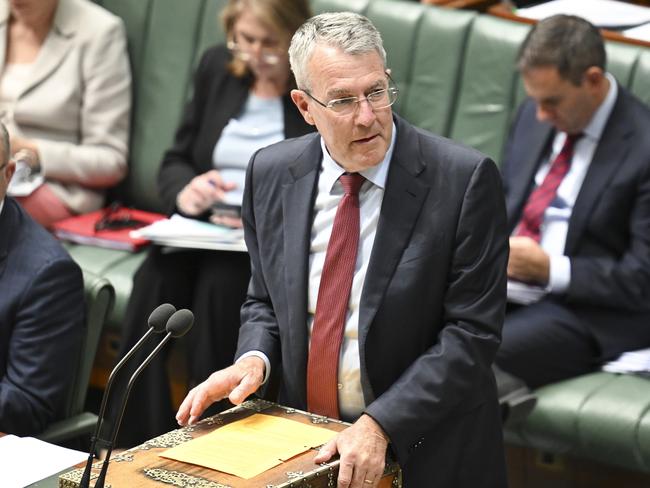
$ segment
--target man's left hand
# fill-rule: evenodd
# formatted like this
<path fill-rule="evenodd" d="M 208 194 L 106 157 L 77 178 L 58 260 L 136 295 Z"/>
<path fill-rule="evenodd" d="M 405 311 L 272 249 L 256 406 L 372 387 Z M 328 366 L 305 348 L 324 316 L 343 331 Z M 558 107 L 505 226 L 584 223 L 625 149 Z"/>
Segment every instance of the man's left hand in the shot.
<path fill-rule="evenodd" d="M 364 414 L 351 426 L 340 433 L 333 439 L 322 447 L 318 455 L 314 458 L 314 462 L 319 463 L 326 462 L 339 452 L 340 458 L 340 463 L 337 488 L 370 488 L 377 487 L 384 470 L 386 452 L 388 444 L 387 437 L 377 422 L 369 416 Z"/>
<path fill-rule="evenodd" d="M 550 259 L 548 255 L 536 241 L 528 237 L 518 236 L 510 237 L 509 243 L 510 245 L 510 253 L 507 268 L 507 274 L 509 278 L 522 282 L 538 284 L 544 286 L 548 284 L 550 271 Z"/>

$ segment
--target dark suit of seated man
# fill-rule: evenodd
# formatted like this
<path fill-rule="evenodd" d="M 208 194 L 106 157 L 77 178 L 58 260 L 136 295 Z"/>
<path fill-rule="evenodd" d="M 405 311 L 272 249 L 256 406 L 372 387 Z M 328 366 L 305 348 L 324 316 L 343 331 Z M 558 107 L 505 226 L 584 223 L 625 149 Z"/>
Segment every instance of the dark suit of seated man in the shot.
<path fill-rule="evenodd" d="M 79 268 L 56 240 L 43 228 L 31 219 L 15 200 L 6 195 L 8 185 L 15 170 L 15 163 L 9 159 L 9 140 L 5 127 L 0 123 L 0 260 L 0 431 L 20 435 L 33 435 L 42 432 L 49 424 L 65 416 L 65 404 L 77 364 L 85 325 L 85 312 L 82 274 Z"/>
<path fill-rule="evenodd" d="M 355 422 L 320 450 L 313 462 L 321 463 L 340 453 L 339 487 L 370 488 L 378 485 L 388 450 L 392 450 L 403 470 L 405 487 L 481 488 L 506 486 L 500 417 L 491 365 L 498 346 L 505 305 L 507 233 L 500 177 L 493 162 L 478 152 L 416 128 L 391 113 L 398 93 L 389 76 L 380 35 L 367 18 L 351 13 L 322 14 L 307 21 L 295 34 L 288 52 L 298 88 L 290 95 L 307 122 L 317 127 L 318 133 L 272 145 L 255 153 L 248 167 L 242 219 L 252 264 L 252 277 L 243 309 L 236 364 L 215 373 L 189 393 L 176 416 L 181 424 L 195 422 L 210 403 L 226 396 L 237 405 L 261 386 L 265 376 L 281 367 L 282 384 L 280 401 L 291 406 Z"/>
<path fill-rule="evenodd" d="M 593 371 L 603 362 L 626 351 L 650 346 L 650 114 L 648 108 L 616 82 L 605 70 L 605 49 L 599 31 L 585 20 L 570 16 L 556 16 L 538 22 L 521 47 L 518 63 L 529 98 L 523 103 L 513 124 L 502 167 L 511 237 L 508 268 L 510 304 L 506 314 L 502 343 L 495 362 L 502 370 L 522 379 L 531 388 Z"/>

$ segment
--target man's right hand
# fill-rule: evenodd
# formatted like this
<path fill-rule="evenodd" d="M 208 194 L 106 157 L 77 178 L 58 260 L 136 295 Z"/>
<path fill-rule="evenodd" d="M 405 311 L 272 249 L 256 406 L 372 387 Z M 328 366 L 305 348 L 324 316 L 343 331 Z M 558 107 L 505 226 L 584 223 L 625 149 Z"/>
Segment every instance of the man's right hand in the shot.
<path fill-rule="evenodd" d="M 249 356 L 229 367 L 214 373 L 206 380 L 191 390 L 183 401 L 176 415 L 176 420 L 181 426 L 194 424 L 212 403 L 228 397 L 231 403 L 237 405 L 241 403 L 261 386 L 264 378 L 265 368 L 264 360 L 255 356 Z"/>
<path fill-rule="evenodd" d="M 218 170 L 211 170 L 193 178 L 179 193 L 176 200 L 177 207 L 184 215 L 195 216 L 200 215 L 213 205 L 217 201 L 223 200 L 226 192 L 234 189 L 237 186 L 231 182 L 227 183 L 223 181 Z"/>

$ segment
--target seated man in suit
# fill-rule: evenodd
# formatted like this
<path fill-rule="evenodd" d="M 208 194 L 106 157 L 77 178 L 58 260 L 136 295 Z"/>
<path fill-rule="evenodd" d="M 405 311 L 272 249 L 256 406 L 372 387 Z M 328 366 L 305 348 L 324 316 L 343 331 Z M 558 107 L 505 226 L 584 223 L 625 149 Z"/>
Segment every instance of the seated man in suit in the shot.
<path fill-rule="evenodd" d="M 314 16 L 295 33 L 288 53 L 298 87 L 290 95 L 307 123 L 316 126 L 318 133 L 284 141 L 256 152 L 248 167 L 243 210 L 245 236 L 252 263 L 252 277 L 243 309 L 236 364 L 215 373 L 189 393 L 176 415 L 180 424 L 194 423 L 209 404 L 226 396 L 237 405 L 261 386 L 266 376 L 281 368 L 282 383 L 280 403 L 355 423 L 322 448 L 314 462 L 321 463 L 340 453 L 339 487 L 370 488 L 378 485 L 388 449 L 393 452 L 402 468 L 405 487 L 469 488 L 506 486 L 500 419 L 491 365 L 498 346 L 505 305 L 507 234 L 500 178 L 493 162 L 478 152 L 417 129 L 392 113 L 391 106 L 399 95 L 386 67 L 381 37 L 369 20 L 358 14 L 336 13 Z"/>
<path fill-rule="evenodd" d="M 4 125 L 0 124 L 0 407 L 0 431 L 20 435 L 33 435 L 42 432 L 49 424 L 65 415 L 65 404 L 79 355 L 85 324 L 83 281 L 81 271 L 55 239 L 29 216 L 16 201 L 5 194 L 15 168 L 15 162 L 9 159 L 9 137 Z"/>
<path fill-rule="evenodd" d="M 621 352 L 650 346 L 650 140 L 650 111 L 605 71 L 605 49 L 599 30 L 579 17 L 559 15 L 544 20 L 535 25 L 520 50 L 518 65 L 529 98 L 523 103 L 513 124 L 502 167 L 510 231 L 509 300 L 501 345 L 496 362 L 500 369 L 523 380 L 527 386 L 533 388 L 592 371 Z M 503 382 L 498 373 L 499 392 L 511 394 L 509 406 L 516 421 L 530 410 L 530 399 L 513 392 L 518 382 L 511 377 Z"/>

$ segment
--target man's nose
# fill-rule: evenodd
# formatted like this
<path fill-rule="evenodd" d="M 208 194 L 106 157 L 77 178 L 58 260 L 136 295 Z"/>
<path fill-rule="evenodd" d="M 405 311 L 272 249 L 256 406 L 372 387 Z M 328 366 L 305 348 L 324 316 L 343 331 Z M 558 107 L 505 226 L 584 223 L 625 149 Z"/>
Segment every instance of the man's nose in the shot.
<path fill-rule="evenodd" d="M 359 125 L 369 126 L 375 121 L 376 117 L 375 110 L 367 99 L 363 99 L 358 102 L 357 106 L 356 121 Z"/>

